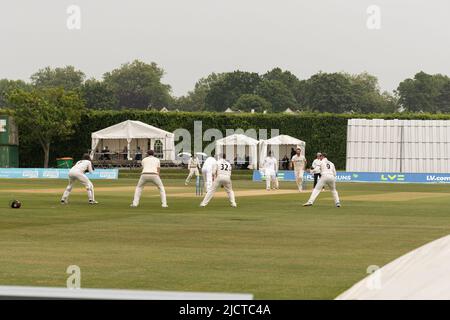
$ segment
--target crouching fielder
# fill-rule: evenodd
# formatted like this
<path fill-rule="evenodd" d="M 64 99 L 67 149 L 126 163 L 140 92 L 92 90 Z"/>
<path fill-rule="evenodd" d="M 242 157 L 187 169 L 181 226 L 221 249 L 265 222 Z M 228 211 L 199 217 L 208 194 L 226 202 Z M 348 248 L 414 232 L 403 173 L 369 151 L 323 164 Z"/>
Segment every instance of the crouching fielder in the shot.
<path fill-rule="evenodd" d="M 150 183 L 154 185 L 159 189 L 162 205 L 163 208 L 167 207 L 166 195 L 164 187 L 162 182 L 160 178 L 160 160 L 154 156 L 154 150 L 148 150 L 147 154 L 148 156 L 142 160 L 141 164 L 143 168 L 142 173 L 135 190 L 134 199 L 130 207 L 137 207 L 139 204 L 143 189 L 146 184 Z"/>
<path fill-rule="evenodd" d="M 312 206 L 314 202 L 326 184 L 329 187 L 333 196 L 336 207 L 341 207 L 338 193 L 336 189 L 336 172 L 335 167 L 333 163 L 327 159 L 325 152 L 320 157 L 321 162 L 319 163 L 321 177 L 313 190 L 309 199 L 303 206 Z"/>
<path fill-rule="evenodd" d="M 68 204 L 68 199 L 73 188 L 73 184 L 77 181 L 84 185 L 87 191 L 89 202 L 89 204 L 98 204 L 94 197 L 94 187 L 92 183 L 89 179 L 85 174 L 86 171 L 90 173 L 93 172 L 93 167 L 90 158 L 89 154 L 84 154 L 81 160 L 76 163 L 70 170 L 68 175 L 69 177 L 69 183 L 65 190 L 61 199 L 61 204 Z"/>
<path fill-rule="evenodd" d="M 210 201 L 214 195 L 215 192 L 218 188 L 223 186 L 227 194 L 232 207 L 236 207 L 235 196 L 232 188 L 231 175 L 232 166 L 226 159 L 224 154 L 217 162 L 213 170 L 213 174 L 215 177 L 214 183 L 211 189 L 207 191 L 207 192 L 200 206 L 205 207 Z"/>
<path fill-rule="evenodd" d="M 215 158 L 210 156 L 204 162 L 202 168 L 202 174 L 205 185 L 205 189 L 207 193 L 212 187 L 213 185 L 213 171 L 217 163 L 216 159 Z"/>

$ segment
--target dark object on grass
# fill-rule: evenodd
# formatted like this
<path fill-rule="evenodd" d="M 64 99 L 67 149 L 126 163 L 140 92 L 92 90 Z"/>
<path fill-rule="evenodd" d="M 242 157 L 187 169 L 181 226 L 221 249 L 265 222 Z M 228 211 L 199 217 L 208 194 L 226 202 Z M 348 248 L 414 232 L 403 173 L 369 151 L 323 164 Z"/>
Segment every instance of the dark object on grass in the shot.
<path fill-rule="evenodd" d="M 21 207 L 21 202 L 18 200 L 13 200 L 10 205 L 12 207 L 10 208 L 17 209 Z"/>

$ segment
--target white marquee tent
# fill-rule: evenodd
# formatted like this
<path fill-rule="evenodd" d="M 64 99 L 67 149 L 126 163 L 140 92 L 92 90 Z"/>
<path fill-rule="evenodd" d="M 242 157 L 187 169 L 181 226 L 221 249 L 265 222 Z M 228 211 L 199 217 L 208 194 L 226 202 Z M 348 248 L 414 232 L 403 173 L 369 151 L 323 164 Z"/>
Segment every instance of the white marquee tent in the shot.
<path fill-rule="evenodd" d="M 246 157 L 249 157 L 249 166 L 254 169 L 258 168 L 257 167 L 258 151 L 258 140 L 252 138 L 246 135 L 242 134 L 234 134 L 221 139 L 216 140 L 216 154 L 219 154 L 225 152 L 228 161 L 232 163 L 244 163 Z"/>
<path fill-rule="evenodd" d="M 371 270 L 371 274 L 337 297 L 336 300 L 421 300 L 425 299 L 440 300 L 450 300 L 450 236 L 446 236 L 425 245 L 406 254 L 377 270 Z"/>
<path fill-rule="evenodd" d="M 131 152 L 139 147 L 144 154 L 149 149 L 155 150 L 155 154 L 163 160 L 175 160 L 174 134 L 155 127 L 139 121 L 125 120 L 127 121 L 122 122 L 96 132 L 92 133 L 91 155 L 97 150 L 107 146 L 109 150 L 116 152 L 120 152 L 127 146 L 127 158 L 131 159 Z"/>
<path fill-rule="evenodd" d="M 260 145 L 260 149 L 259 153 L 260 157 L 260 166 L 261 166 L 268 153 L 269 149 L 279 161 L 286 156 L 290 158 L 292 148 L 296 149 L 299 146 L 302 150 L 302 155 L 305 156 L 305 147 L 306 143 L 299 139 L 292 137 L 288 135 L 279 135 L 267 140 L 259 140 Z"/>

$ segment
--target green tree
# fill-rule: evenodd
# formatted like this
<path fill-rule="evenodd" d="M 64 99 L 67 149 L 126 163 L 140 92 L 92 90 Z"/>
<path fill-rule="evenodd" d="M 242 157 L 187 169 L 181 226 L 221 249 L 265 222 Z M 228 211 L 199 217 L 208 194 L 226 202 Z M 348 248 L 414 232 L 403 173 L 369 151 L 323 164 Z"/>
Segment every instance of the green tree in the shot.
<path fill-rule="evenodd" d="M 308 102 L 306 96 L 307 98 L 307 84 L 308 84 L 307 80 L 301 80 L 296 87 L 295 91 L 293 93 L 296 100 L 298 104 L 301 109 L 307 109 L 307 104 Z"/>
<path fill-rule="evenodd" d="M 188 94 L 177 99 L 175 105 L 179 108 L 186 111 L 201 111 L 206 110 L 206 97 L 210 90 L 212 84 L 217 82 L 222 78 L 224 74 L 220 74 L 212 73 L 206 77 L 201 79 L 196 83 L 193 91 L 188 92 Z"/>
<path fill-rule="evenodd" d="M 162 78 L 164 74 L 164 70 L 155 63 L 148 64 L 138 60 L 136 60 L 131 63 L 124 64 L 119 68 L 104 74 L 104 82 L 114 93 L 119 102 L 119 107 L 124 108 L 134 108 L 143 109 L 165 107 L 169 106 L 173 100 L 170 94 L 171 87 L 161 82 Z"/>
<path fill-rule="evenodd" d="M 50 148 L 52 143 L 57 140 L 62 140 L 71 136 L 74 132 L 74 128 L 80 121 L 82 113 L 84 109 L 84 103 L 77 93 L 72 91 L 66 91 L 61 88 L 49 88 L 29 91 L 19 90 L 12 91 L 8 96 L 8 103 L 14 107 L 13 115 L 23 135 L 34 141 L 38 141 L 42 148 L 44 155 L 44 167 L 48 168 Z"/>
<path fill-rule="evenodd" d="M 257 87 L 261 80 L 260 76 L 256 73 L 245 72 L 241 71 L 236 71 L 223 74 L 218 81 L 211 83 L 209 90 L 206 95 L 205 102 L 205 106 L 207 110 L 216 111 L 224 111 L 225 109 L 234 105 L 241 95 L 246 94 L 254 94 Z"/>
<path fill-rule="evenodd" d="M 113 90 L 108 87 L 104 82 L 99 81 L 95 79 L 88 79 L 83 85 L 81 89 L 81 96 L 85 102 L 87 108 L 92 109 L 99 109 L 106 110 L 117 109 L 119 104 L 118 100 L 114 94 Z"/>
<path fill-rule="evenodd" d="M 303 94 L 302 89 L 302 82 L 294 74 L 289 71 L 278 68 L 275 68 L 262 75 L 262 79 L 267 80 L 276 80 L 282 82 L 289 90 L 295 98 L 299 105 L 302 101 Z"/>
<path fill-rule="evenodd" d="M 439 94 L 436 99 L 436 103 L 437 109 L 441 112 L 446 113 L 450 113 L 450 81 L 443 86 L 442 87 Z"/>
<path fill-rule="evenodd" d="M 434 113 L 438 112 L 438 99 L 444 86 L 450 81 L 450 78 L 442 74 L 431 75 L 424 72 L 420 72 L 415 75 L 413 79 L 407 79 L 401 82 L 398 87 L 396 92 L 399 97 L 399 102 L 407 111 L 414 112 L 420 111 Z"/>
<path fill-rule="evenodd" d="M 288 108 L 292 108 L 296 107 L 297 103 L 296 99 L 292 93 L 284 83 L 278 80 L 263 80 L 258 86 L 256 90 L 256 94 L 268 101 L 271 104 L 273 112 L 282 112 Z"/>
<path fill-rule="evenodd" d="M 75 91 L 80 89 L 82 85 L 85 78 L 85 74 L 81 71 L 76 69 L 72 66 L 67 66 L 62 68 L 55 68 L 47 67 L 38 71 L 31 76 L 31 81 L 34 86 L 38 88 L 53 88 L 60 87 L 64 89 L 69 91 L 71 90 Z"/>
<path fill-rule="evenodd" d="M 14 90 L 18 89 L 29 90 L 31 89 L 31 86 L 25 82 L 21 80 L 15 80 L 1 79 L 0 82 L 0 108 L 3 108 L 8 107 L 7 102 L 7 95 Z"/>
<path fill-rule="evenodd" d="M 265 99 L 257 95 L 253 94 L 243 94 L 245 95 L 241 95 L 234 105 L 233 108 L 234 110 L 238 110 L 246 112 L 250 112 L 253 110 L 256 112 L 271 111 L 272 108 L 270 102 L 269 102 Z"/>
<path fill-rule="evenodd" d="M 306 103 L 311 109 L 311 111 L 338 113 L 342 113 L 351 111 L 355 111 L 357 101 L 352 89 L 352 83 L 346 75 L 339 73 L 319 73 L 314 75 L 309 79 L 307 81 L 305 90 L 306 94 L 305 99 Z"/>
<path fill-rule="evenodd" d="M 344 74 L 349 80 L 352 86 L 351 90 L 355 100 L 355 107 L 353 111 L 361 113 L 390 113 L 395 112 L 398 108 L 397 100 L 387 92 L 381 93 L 377 77 L 376 77 L 365 72 L 357 75 Z"/>

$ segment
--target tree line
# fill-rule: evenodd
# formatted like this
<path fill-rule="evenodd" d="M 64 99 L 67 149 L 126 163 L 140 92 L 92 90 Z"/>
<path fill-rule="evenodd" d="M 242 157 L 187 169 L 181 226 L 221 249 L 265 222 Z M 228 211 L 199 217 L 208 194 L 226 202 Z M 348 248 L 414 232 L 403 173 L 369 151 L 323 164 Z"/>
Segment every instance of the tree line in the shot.
<path fill-rule="evenodd" d="M 86 79 L 85 73 L 71 66 L 56 68 L 47 67 L 32 74 L 29 81 L 0 79 L 0 108 L 10 108 L 16 105 L 7 99 L 14 91 L 33 92 L 46 91 L 57 88 L 76 94 L 87 109 L 108 110 L 135 109 L 145 110 L 166 108 L 170 110 L 191 111 L 209 111 L 222 112 L 229 108 L 246 112 L 282 112 L 288 108 L 294 111 L 342 113 L 393 113 L 399 111 L 437 113 L 450 113 L 450 78 L 445 75 L 420 72 L 413 77 L 402 81 L 392 93 L 381 91 L 376 77 L 367 73 L 356 74 L 319 72 L 307 79 L 301 80 L 289 71 L 275 68 L 263 74 L 236 70 L 232 72 L 213 73 L 199 80 L 191 91 L 180 97 L 176 97 L 171 94 L 171 86 L 162 82 L 164 70 L 155 63 L 147 63 L 135 60 L 104 74 L 102 79 Z"/>

